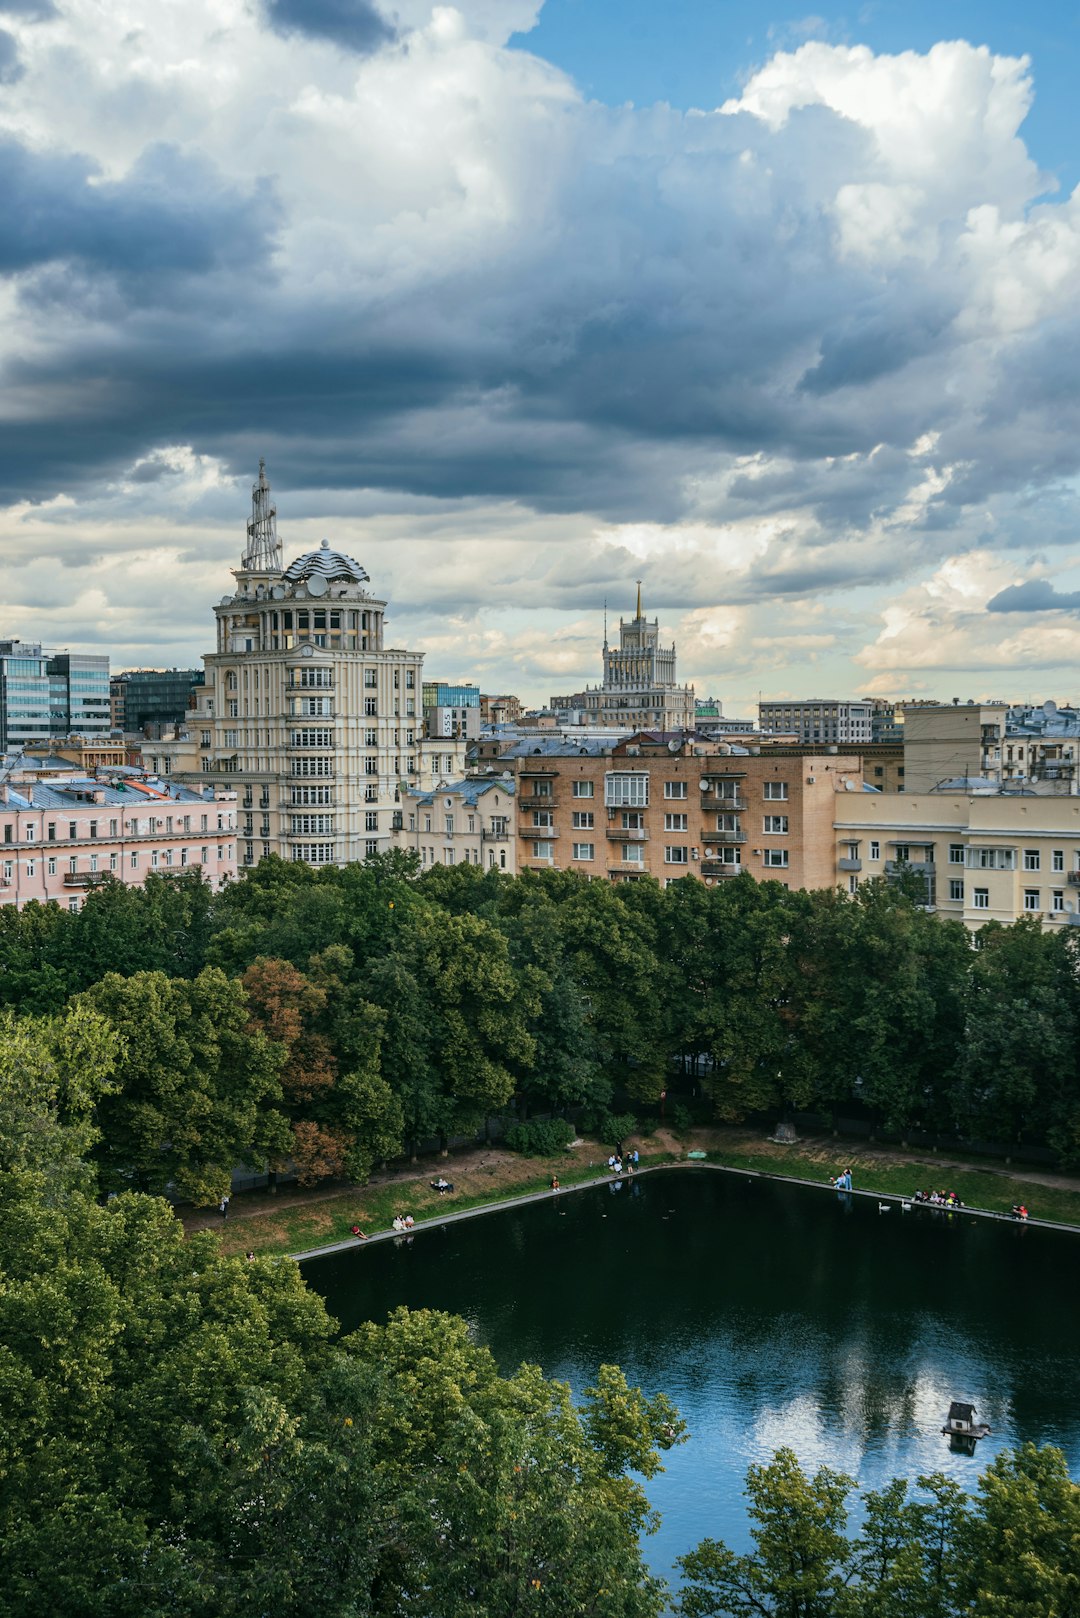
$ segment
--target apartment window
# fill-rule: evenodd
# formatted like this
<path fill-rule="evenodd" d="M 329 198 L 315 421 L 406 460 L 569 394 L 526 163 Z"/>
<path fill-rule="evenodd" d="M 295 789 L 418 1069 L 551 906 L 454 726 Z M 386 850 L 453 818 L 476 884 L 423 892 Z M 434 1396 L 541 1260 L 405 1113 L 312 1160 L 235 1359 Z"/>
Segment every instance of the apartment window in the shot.
<path fill-rule="evenodd" d="M 768 815 L 763 818 L 763 833 L 770 835 L 788 834 L 789 822 L 788 816 L 774 815 Z"/>
<path fill-rule="evenodd" d="M 538 828 L 551 829 L 554 825 L 554 819 L 553 812 L 549 810 L 538 810 L 533 812 L 533 826 Z M 452 820 L 450 823 L 452 829 Z"/>
<path fill-rule="evenodd" d="M 1023 907 L 1025 912 L 1036 912 L 1041 909 L 1040 896 L 1040 890 L 1032 889 L 1024 889 Z"/>
<path fill-rule="evenodd" d="M 365 700 L 364 708 L 365 716 L 370 717 L 377 717 L 377 698 L 367 697 Z"/>
<path fill-rule="evenodd" d="M 644 849 L 641 845 L 633 844 L 629 844 L 624 846 L 622 853 L 622 859 L 623 863 L 631 863 L 639 865 L 644 864 Z"/>
<path fill-rule="evenodd" d="M 98 855 L 95 853 L 90 855 L 89 868 L 92 873 L 96 873 L 98 869 Z"/>
<path fill-rule="evenodd" d="M 365 831 L 374 832 L 378 830 L 378 811 L 365 811 Z"/>
<path fill-rule="evenodd" d="M 328 777 L 334 774 L 334 759 L 333 755 L 303 757 L 291 760 L 291 774 L 295 777 Z"/>
<path fill-rule="evenodd" d="M 767 800 L 787 800 L 789 795 L 788 790 L 788 783 L 784 781 L 766 781 L 763 785 L 763 797 Z"/>
<path fill-rule="evenodd" d="M 666 799 L 687 799 L 687 785 L 686 781 L 666 781 L 664 784 L 664 795 Z"/>
<path fill-rule="evenodd" d="M 70 839 L 76 839 L 78 834 L 77 831 L 77 822 L 68 822 L 68 835 Z"/>
<path fill-rule="evenodd" d="M 688 816 L 684 813 L 666 813 L 664 819 L 664 825 L 666 831 L 685 832 L 688 828 Z"/>
<path fill-rule="evenodd" d="M 110 854 L 109 859 L 109 871 L 115 873 L 118 868 L 118 856 L 115 852 Z M 184 862 L 186 864 L 186 856 Z"/>
<path fill-rule="evenodd" d="M 1061 872 L 1065 870 L 1064 850 L 1057 849 L 1052 851 L 1052 870 L 1056 872 Z"/>
<path fill-rule="evenodd" d="M 880 859 L 880 842 L 875 840 L 871 840 L 869 846 L 869 857 L 872 861 L 876 861 Z"/>
<path fill-rule="evenodd" d="M 547 841 L 533 841 L 533 858 L 538 859 L 554 859 L 554 846 L 553 842 Z"/>
<path fill-rule="evenodd" d="M 47 839 L 53 842 L 56 838 L 56 822 L 50 822 L 47 826 Z"/>
<path fill-rule="evenodd" d="M 897 844 L 894 848 L 894 860 L 899 863 L 908 863 L 910 856 L 910 849 L 909 845 L 903 844 Z"/>
<path fill-rule="evenodd" d="M 24 829 L 24 838 L 27 843 L 35 842 L 36 837 L 36 827 L 32 824 L 27 824 Z"/>
<path fill-rule="evenodd" d="M 227 715 L 230 719 L 238 717 L 238 701 L 234 699 L 227 702 Z"/>
<path fill-rule="evenodd" d="M 33 859 L 28 859 L 26 863 L 26 874 L 28 878 L 34 878 L 36 871 L 36 861 Z"/>
<path fill-rule="evenodd" d="M 201 732 L 201 744 L 203 748 L 210 748 L 212 744 L 212 733 L 205 730 Z"/>
<path fill-rule="evenodd" d="M 366 857 L 372 857 L 378 854 L 379 850 L 378 840 L 367 840 L 365 845 L 366 849 Z"/>
<path fill-rule="evenodd" d="M 70 856 L 68 862 L 69 873 L 74 874 L 77 872 L 78 867 L 77 856 Z"/>
<path fill-rule="evenodd" d="M 775 868 L 786 868 L 789 864 L 789 851 L 785 849 L 768 849 L 763 851 L 763 862 L 766 867 Z"/>
<path fill-rule="evenodd" d="M 70 913 L 77 913 L 79 908 L 79 901 L 75 898 L 70 898 L 68 902 L 68 908 Z"/>
<path fill-rule="evenodd" d="M 989 909 L 989 889 L 977 887 L 973 889 L 973 908 L 978 909 Z"/>
<path fill-rule="evenodd" d="M 647 774 L 613 773 L 605 776 L 605 801 L 608 807 L 646 807 L 648 803 L 649 778 Z"/>
<path fill-rule="evenodd" d="M 1040 871 L 1040 851 L 1037 849 L 1025 849 L 1023 857 L 1023 867 L 1025 871 Z"/>
<path fill-rule="evenodd" d="M 334 744 L 333 732 L 330 728 L 312 727 L 292 731 L 291 746 L 296 747 L 319 747 L 332 748 Z"/>
<path fill-rule="evenodd" d="M 684 865 L 688 863 L 688 851 L 685 846 L 675 845 L 667 845 L 665 849 L 665 863 L 679 864 Z"/>
<path fill-rule="evenodd" d="M 969 846 L 966 850 L 966 863 L 968 868 L 979 869 L 1016 870 L 1016 850 L 1011 848 Z"/>
<path fill-rule="evenodd" d="M 366 728 L 364 735 L 366 747 L 373 747 L 377 746 L 378 736 L 376 728 Z"/>
<path fill-rule="evenodd" d="M 116 837 L 118 833 L 118 821 L 115 819 L 110 819 L 109 826 L 109 835 L 112 837 Z"/>
<path fill-rule="evenodd" d="M 572 856 L 575 861 L 588 861 L 594 859 L 595 847 L 594 843 L 572 843 Z"/>
<path fill-rule="evenodd" d="M 139 865 L 139 856 L 138 852 L 132 852 L 130 856 L 130 868 L 133 870 L 137 870 Z"/>
<path fill-rule="evenodd" d="M 180 862 L 182 867 L 186 867 L 188 864 L 188 851 L 186 847 L 181 850 L 181 857 Z"/>
<path fill-rule="evenodd" d="M 585 798 L 592 799 L 595 794 L 593 781 L 576 780 L 572 784 L 572 796 L 576 798 Z"/>
<path fill-rule="evenodd" d="M 1060 913 L 1064 911 L 1064 894 L 1063 890 L 1053 890 L 1052 895 L 1052 911 L 1055 913 Z"/>
<path fill-rule="evenodd" d="M 425 815 L 424 820 L 424 828 L 425 832 L 430 833 L 432 829 L 432 820 L 430 815 Z"/>
<path fill-rule="evenodd" d="M 445 815 L 445 835 L 451 838 L 454 834 L 454 815 Z M 549 813 L 543 821 L 534 815 L 534 825 L 550 826 L 553 822 Z"/>
<path fill-rule="evenodd" d="M 948 852 L 948 863 L 960 865 L 964 865 L 964 846 L 961 844 L 950 844 Z"/>
<path fill-rule="evenodd" d="M 364 688 L 373 690 L 377 689 L 377 671 L 374 669 L 365 669 L 364 674 Z"/>
<path fill-rule="evenodd" d="M 54 855 L 47 860 L 47 874 L 54 877 L 57 873 L 57 861 Z"/>
<path fill-rule="evenodd" d="M 201 863 L 204 865 L 208 863 L 208 848 L 204 845 L 201 849 Z"/>
<path fill-rule="evenodd" d="M 621 815 L 621 825 L 623 830 L 644 830 L 644 814 L 634 811 L 623 811 Z"/>
<path fill-rule="evenodd" d="M 949 897 L 951 901 L 962 902 L 964 898 L 964 883 L 963 879 L 952 878 L 949 882 Z"/>
<path fill-rule="evenodd" d="M 574 811 L 572 814 L 572 825 L 574 829 L 591 829 L 594 825 L 594 815 L 592 811 Z"/>

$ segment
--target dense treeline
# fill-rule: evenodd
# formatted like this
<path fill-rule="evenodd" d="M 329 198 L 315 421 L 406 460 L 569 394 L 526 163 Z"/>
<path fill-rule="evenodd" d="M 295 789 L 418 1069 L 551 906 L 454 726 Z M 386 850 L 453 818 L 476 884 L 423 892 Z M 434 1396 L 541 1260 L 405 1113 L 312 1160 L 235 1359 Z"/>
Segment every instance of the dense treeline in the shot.
<path fill-rule="evenodd" d="M 234 1162 L 297 1164 L 305 1182 L 340 1173 L 363 1179 L 374 1163 L 423 1139 L 470 1132 L 498 1113 L 609 1108 L 616 1084 L 640 1104 L 655 1102 L 680 1060 L 708 1059 L 694 1082 L 718 1119 L 795 1108 L 845 1114 L 856 1099 L 890 1132 L 923 1128 L 982 1140 L 1048 1142 L 1064 1162 L 1080 1159 L 1080 979 L 1077 940 L 1069 929 L 1043 934 L 1034 920 L 983 928 L 976 949 L 962 925 L 927 915 L 898 890 L 871 882 L 853 900 L 837 892 L 796 892 L 743 877 L 709 888 L 690 878 L 663 889 L 648 880 L 618 887 L 555 871 L 509 878 L 470 867 L 437 868 L 419 878 L 410 856 L 388 855 L 359 866 L 318 870 L 270 859 L 216 896 L 195 873 L 150 878 L 143 889 L 105 882 L 75 915 L 57 907 L 0 908 L 0 1004 L 44 1024 L 71 1010 L 96 1014 L 123 1054 L 97 1100 L 101 1186 L 157 1191 L 170 1184 L 199 1202 L 220 1196 Z"/>
<path fill-rule="evenodd" d="M 342 1339 L 291 1261 L 225 1259 L 213 1233 L 188 1238 L 164 1200 L 129 1191 L 103 1205 L 93 1196 L 94 1094 L 79 1077 L 88 1057 L 108 1086 L 121 1045 L 100 1014 L 78 1006 L 45 1023 L 6 1029 L 0 1136 L 0 1613 L 26 1618 L 457 1618 L 656 1618 L 667 1609 L 664 1585 L 644 1565 L 641 1538 L 657 1526 L 644 1487 L 685 1427 L 663 1394 L 648 1398 L 607 1365 L 575 1406 L 568 1388 L 529 1364 L 504 1377 L 461 1319 L 403 1309 Z M 788 1450 L 748 1474 L 755 1554 L 741 1556 L 708 1539 L 685 1556 L 675 1609 L 687 1618 L 995 1618 L 1068 1618 L 1080 1588 L 1080 1493 L 1057 1450 L 1026 1447 L 995 1459 L 972 1500 L 942 1474 L 868 1494 L 849 1525 L 852 1480 L 825 1468 L 808 1478 Z"/>

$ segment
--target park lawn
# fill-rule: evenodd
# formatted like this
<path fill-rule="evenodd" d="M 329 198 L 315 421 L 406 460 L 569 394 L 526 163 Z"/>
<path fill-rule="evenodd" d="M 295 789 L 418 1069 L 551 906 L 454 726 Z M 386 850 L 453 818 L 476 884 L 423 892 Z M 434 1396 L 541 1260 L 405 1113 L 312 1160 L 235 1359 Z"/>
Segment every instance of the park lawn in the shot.
<path fill-rule="evenodd" d="M 249 1216 L 243 1213 L 242 1198 L 233 1202 L 233 1217 L 219 1230 L 224 1253 L 237 1255 L 252 1249 L 258 1255 L 299 1252 L 352 1240 L 351 1228 L 355 1223 L 368 1235 L 389 1229 L 396 1214 L 411 1213 L 419 1228 L 427 1219 L 435 1222 L 450 1214 L 548 1190 L 552 1174 L 557 1174 L 564 1189 L 594 1180 L 604 1172 L 601 1163 L 582 1161 L 581 1153 L 566 1153 L 550 1159 L 521 1158 L 505 1163 L 497 1174 L 489 1170 L 470 1170 L 451 1160 L 430 1171 L 434 1179 L 442 1172 L 456 1186 L 452 1195 L 432 1191 L 427 1179 L 403 1179 L 373 1185 L 307 1204 L 296 1204 Z M 656 1154 L 655 1161 L 664 1161 L 665 1154 Z"/>
<path fill-rule="evenodd" d="M 1015 1203 L 1026 1203 L 1031 1217 L 1080 1226 L 1080 1184 L 1074 1189 L 1042 1185 L 1017 1176 L 1008 1176 L 980 1169 L 949 1167 L 913 1157 L 909 1161 L 881 1160 L 855 1150 L 847 1153 L 838 1141 L 834 1163 L 825 1171 L 820 1155 L 800 1155 L 796 1149 L 757 1152 L 736 1150 L 709 1151 L 708 1161 L 735 1168 L 755 1170 L 767 1174 L 826 1183 L 846 1166 L 852 1166 L 855 1189 L 909 1197 L 916 1188 L 954 1190 L 966 1206 L 1007 1214 Z"/>

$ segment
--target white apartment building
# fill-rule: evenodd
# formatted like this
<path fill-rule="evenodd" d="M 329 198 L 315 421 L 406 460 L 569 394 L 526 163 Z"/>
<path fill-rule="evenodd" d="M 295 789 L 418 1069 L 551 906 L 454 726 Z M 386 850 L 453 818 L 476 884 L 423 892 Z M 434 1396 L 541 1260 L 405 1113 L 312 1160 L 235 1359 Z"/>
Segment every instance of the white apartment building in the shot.
<path fill-rule="evenodd" d="M 206 676 L 190 726 L 197 742 L 199 780 L 230 783 L 239 792 L 239 864 L 248 866 L 271 854 L 316 865 L 359 861 L 393 846 L 393 818 L 409 788 L 429 789 L 464 772 L 464 743 L 453 738 L 428 741 L 422 736 L 422 654 L 384 645 L 385 602 L 372 595 L 364 567 L 326 542 L 284 568 L 265 466 L 260 463 L 244 555 L 234 574 L 236 588 L 216 605 L 217 648 L 204 658 Z"/>
<path fill-rule="evenodd" d="M 470 864 L 485 869 L 497 869 L 508 874 L 516 874 L 515 780 L 508 776 L 443 783 L 432 792 L 408 792 L 395 822 L 396 845 L 417 852 L 423 870 L 438 865 Z"/>
<path fill-rule="evenodd" d="M 794 735 L 798 743 L 849 745 L 855 743 L 870 743 L 873 739 L 874 705 L 872 701 L 847 701 L 820 699 L 763 701 L 759 703 L 759 727 L 763 734 L 783 733 Z"/>
<path fill-rule="evenodd" d="M 970 795 L 950 792 L 888 794 L 862 793 L 835 798 L 835 821 L 837 881 L 851 892 L 870 877 L 896 877 L 903 870 L 913 871 L 921 878 L 926 903 L 943 915 L 955 917 L 974 929 L 993 919 L 1008 924 L 1023 915 L 1038 915 L 1045 926 L 1080 925 L 1080 798 L 1005 794 Z"/>

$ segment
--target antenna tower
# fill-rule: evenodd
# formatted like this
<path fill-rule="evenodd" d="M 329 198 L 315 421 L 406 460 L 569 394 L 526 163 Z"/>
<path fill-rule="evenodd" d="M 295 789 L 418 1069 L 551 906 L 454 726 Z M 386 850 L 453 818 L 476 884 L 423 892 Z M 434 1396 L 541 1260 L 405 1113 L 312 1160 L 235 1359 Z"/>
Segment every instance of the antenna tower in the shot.
<path fill-rule="evenodd" d="M 265 460 L 260 457 L 258 482 L 252 488 L 252 513 L 247 525 L 247 547 L 240 566 L 244 572 L 281 572 L 282 555 L 276 527 L 276 507 L 270 501 L 270 487 L 265 470 Z"/>

